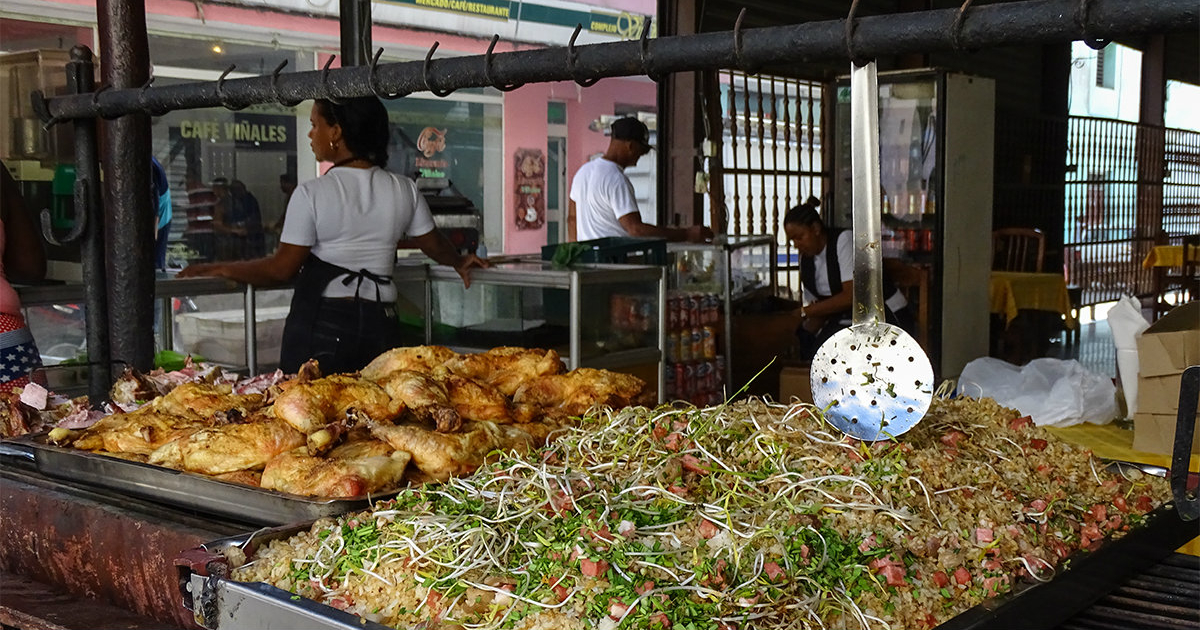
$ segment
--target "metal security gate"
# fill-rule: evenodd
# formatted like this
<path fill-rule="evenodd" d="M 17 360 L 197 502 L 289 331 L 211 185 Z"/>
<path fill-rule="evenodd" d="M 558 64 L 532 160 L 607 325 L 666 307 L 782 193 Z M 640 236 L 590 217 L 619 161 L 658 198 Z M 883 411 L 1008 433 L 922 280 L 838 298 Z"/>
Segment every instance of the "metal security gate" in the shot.
<path fill-rule="evenodd" d="M 799 276 L 795 253 L 782 231 L 781 224 L 786 211 L 811 196 L 822 197 L 829 174 L 825 168 L 823 154 L 828 119 L 824 105 L 825 86 L 819 82 L 769 75 L 749 75 L 740 71 L 726 70 L 719 73 L 723 134 L 722 173 L 728 222 L 727 233 L 731 235 L 767 234 L 776 236 L 779 247 L 779 285 L 799 292 Z"/>
<path fill-rule="evenodd" d="M 1154 244 L 1179 244 L 1181 236 L 1200 232 L 1200 133 L 1115 120 L 1086 117 L 1070 117 L 1067 123 L 1068 157 L 1065 180 L 1064 247 L 1064 267 L 1068 283 L 1082 289 L 1081 305 L 1092 305 L 1116 300 L 1124 295 L 1147 296 L 1155 294 L 1153 271 L 1140 264 Z"/>

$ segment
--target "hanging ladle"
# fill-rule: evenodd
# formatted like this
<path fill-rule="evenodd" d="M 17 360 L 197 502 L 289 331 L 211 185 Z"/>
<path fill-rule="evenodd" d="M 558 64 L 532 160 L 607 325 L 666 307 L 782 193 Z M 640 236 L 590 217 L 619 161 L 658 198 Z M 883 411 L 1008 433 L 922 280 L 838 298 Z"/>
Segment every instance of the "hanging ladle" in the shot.
<path fill-rule="evenodd" d="M 861 65 L 851 63 L 851 139 L 854 246 L 852 326 L 837 332 L 818 349 L 811 366 L 814 404 L 826 410 L 826 419 L 843 432 L 859 440 L 874 441 L 899 436 L 917 424 L 928 410 L 933 394 L 933 375 L 930 361 L 915 339 L 902 329 L 885 322 L 882 292 L 881 212 L 878 107 L 878 83 L 876 65 L 874 61 Z"/>

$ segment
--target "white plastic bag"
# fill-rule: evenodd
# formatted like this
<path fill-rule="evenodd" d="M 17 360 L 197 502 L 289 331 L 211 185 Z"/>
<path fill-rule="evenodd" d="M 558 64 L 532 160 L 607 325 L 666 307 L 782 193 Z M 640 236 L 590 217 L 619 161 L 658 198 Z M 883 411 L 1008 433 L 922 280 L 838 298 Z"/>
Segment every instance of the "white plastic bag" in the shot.
<path fill-rule="evenodd" d="M 1137 410 L 1138 393 L 1137 382 L 1139 370 L 1139 358 L 1137 346 L 1137 340 L 1149 326 L 1141 311 L 1140 303 L 1133 296 L 1124 296 L 1108 312 L 1107 319 L 1117 351 L 1117 360 L 1118 372 L 1126 404 L 1128 418 L 1132 417 Z"/>
<path fill-rule="evenodd" d="M 1064 427 L 1086 422 L 1105 425 L 1118 415 L 1114 384 L 1108 378 L 1085 369 L 1078 361 L 1047 358 L 1033 360 L 1023 367 L 1014 365 L 995 358 L 983 357 L 972 361 L 965 366 L 959 379 L 958 394 L 976 397 L 988 397 L 1007 407 L 1013 408 L 1030 417 L 1037 426 L 1053 426 Z"/>

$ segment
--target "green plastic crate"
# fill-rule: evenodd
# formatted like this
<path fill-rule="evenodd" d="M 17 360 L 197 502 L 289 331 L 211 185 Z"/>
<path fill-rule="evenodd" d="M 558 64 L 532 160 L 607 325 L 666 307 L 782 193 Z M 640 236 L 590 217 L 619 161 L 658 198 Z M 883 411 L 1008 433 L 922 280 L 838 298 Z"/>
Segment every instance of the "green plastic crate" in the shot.
<path fill-rule="evenodd" d="M 586 247 L 577 262 L 588 263 L 654 265 L 667 265 L 666 239 L 656 238 L 619 237 L 608 237 L 597 239 L 577 242 Z M 541 252 L 542 260 L 552 260 L 559 247 L 565 244 L 543 245 Z"/>

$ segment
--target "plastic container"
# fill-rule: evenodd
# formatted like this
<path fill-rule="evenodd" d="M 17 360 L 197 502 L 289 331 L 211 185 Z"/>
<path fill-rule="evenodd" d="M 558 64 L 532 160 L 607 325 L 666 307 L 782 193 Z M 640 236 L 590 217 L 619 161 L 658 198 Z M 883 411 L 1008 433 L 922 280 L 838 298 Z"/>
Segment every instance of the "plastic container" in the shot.
<path fill-rule="evenodd" d="M 625 237 L 607 237 L 605 238 L 577 242 L 586 247 L 576 262 L 589 263 L 655 265 L 667 265 L 666 239 Z M 541 254 L 542 260 L 552 260 L 560 244 L 542 246 Z"/>
<path fill-rule="evenodd" d="M 186 352 L 201 355 L 211 362 L 233 366 L 246 365 L 244 313 L 242 309 L 207 312 L 183 313 L 176 315 L 179 331 L 180 340 Z M 278 365 L 284 323 L 290 309 L 289 305 L 257 309 L 257 349 L 259 366 Z"/>

